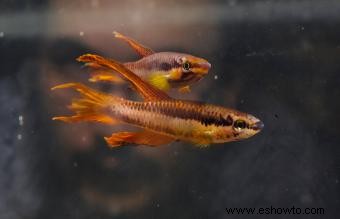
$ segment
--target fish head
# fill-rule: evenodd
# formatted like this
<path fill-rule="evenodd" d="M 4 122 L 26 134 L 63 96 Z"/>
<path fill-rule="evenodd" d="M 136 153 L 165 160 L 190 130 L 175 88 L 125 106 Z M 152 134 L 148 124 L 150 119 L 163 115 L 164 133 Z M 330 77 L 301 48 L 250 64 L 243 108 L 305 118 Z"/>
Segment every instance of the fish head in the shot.
<path fill-rule="evenodd" d="M 174 85 L 178 85 L 178 86 L 190 84 L 190 83 L 198 81 L 204 77 L 209 71 L 211 67 L 211 64 L 206 60 L 205 59 L 186 54 L 178 53 L 173 53 L 169 54 L 168 52 L 169 55 L 172 60 L 171 64 L 172 62 L 171 68 L 169 72 L 169 82 L 173 84 Z"/>
<path fill-rule="evenodd" d="M 218 131 L 216 142 L 220 142 L 220 143 L 232 141 L 240 141 L 238 140 L 246 139 L 255 135 L 261 131 L 264 127 L 264 123 L 259 119 L 252 115 L 233 110 L 228 110 L 224 115 L 224 121 L 227 121 L 226 125 L 222 126 L 220 130 Z"/>
<path fill-rule="evenodd" d="M 206 60 L 202 58 L 196 57 L 189 55 L 185 55 L 184 53 L 177 61 L 180 66 L 181 66 L 181 70 L 184 75 L 187 74 L 191 74 L 198 78 L 203 78 L 209 71 L 211 67 L 211 64 Z"/>

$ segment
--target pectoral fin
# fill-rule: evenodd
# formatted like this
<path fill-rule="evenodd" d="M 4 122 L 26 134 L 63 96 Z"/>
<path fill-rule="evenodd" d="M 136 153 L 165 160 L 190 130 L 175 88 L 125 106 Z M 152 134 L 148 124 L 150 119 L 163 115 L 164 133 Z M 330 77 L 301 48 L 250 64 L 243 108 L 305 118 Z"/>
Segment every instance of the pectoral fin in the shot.
<path fill-rule="evenodd" d="M 154 131 L 143 130 L 145 131 L 137 132 L 123 132 L 113 133 L 111 137 L 105 137 L 105 139 L 109 145 L 112 148 L 125 145 L 128 144 L 141 145 L 154 146 L 158 146 L 167 144 L 175 140 L 174 138 L 168 136 L 153 132 Z"/>
<path fill-rule="evenodd" d="M 119 39 L 121 39 L 128 43 L 137 53 L 143 57 L 145 57 L 155 53 L 153 50 L 143 45 L 128 37 L 123 35 L 122 34 L 115 31 L 113 32 L 114 36 Z"/>
<path fill-rule="evenodd" d="M 177 90 L 181 93 L 187 93 L 191 92 L 190 86 L 188 85 L 181 87 Z"/>
<path fill-rule="evenodd" d="M 173 99 L 166 94 L 166 93 L 144 81 L 139 77 L 131 71 L 128 69 L 122 64 L 114 60 L 107 59 L 97 55 L 87 54 L 80 56 L 77 60 L 82 62 L 91 63 L 95 63 L 104 67 L 112 70 L 115 71 L 120 74 L 133 85 L 136 90 L 144 99 L 148 101 L 165 100 L 169 100 Z"/>
<path fill-rule="evenodd" d="M 197 142 L 193 142 L 195 146 L 199 147 L 200 148 L 205 148 L 209 147 L 209 146 L 211 143 L 207 141 L 195 141 Z"/>
<path fill-rule="evenodd" d="M 168 80 L 165 76 L 166 75 L 160 74 L 155 73 L 155 74 L 150 75 L 149 79 L 148 80 L 149 83 L 161 90 L 165 91 L 169 90 L 170 86 Z"/>

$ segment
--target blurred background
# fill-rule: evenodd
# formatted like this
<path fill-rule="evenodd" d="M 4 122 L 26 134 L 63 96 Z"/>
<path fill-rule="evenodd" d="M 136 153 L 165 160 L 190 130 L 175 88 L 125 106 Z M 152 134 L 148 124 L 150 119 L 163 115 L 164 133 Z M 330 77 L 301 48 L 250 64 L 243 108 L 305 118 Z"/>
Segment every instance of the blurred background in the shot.
<path fill-rule="evenodd" d="M 214 0 L 174 0 L 170 1 L 138 0 L 113 1 L 105 0 L 26 0 L 1 0 L 0 5 L 0 183 L 0 219 L 87 218 L 237 218 L 242 216 L 226 214 L 225 207 L 323 207 L 326 215 L 294 215 L 298 218 L 335 218 L 340 212 L 340 141 L 339 137 L 340 55 L 340 2 L 335 0 Z M 190 94 L 171 94 L 177 98 L 197 100 L 230 107 L 255 115 L 266 124 L 261 133 L 247 140 L 219 145 L 204 149 L 180 142 L 156 148 L 141 147 L 125 147 L 109 150 L 103 138 L 118 129 L 109 126 L 86 123 L 72 125 L 51 121 L 51 116 L 69 113 L 65 107 L 76 94 L 68 91 L 50 92 L 50 86 L 70 81 L 87 83 L 88 72 L 74 59 L 84 53 L 96 53 L 122 61 L 134 61 L 139 57 L 124 43 L 112 37 L 114 30 L 131 37 L 157 51 L 179 51 L 206 58 L 213 65 L 209 75 L 194 85 Z M 91 83 L 91 87 L 134 99 L 133 93 L 125 87 Z M 288 218 L 285 214 L 275 218 Z"/>

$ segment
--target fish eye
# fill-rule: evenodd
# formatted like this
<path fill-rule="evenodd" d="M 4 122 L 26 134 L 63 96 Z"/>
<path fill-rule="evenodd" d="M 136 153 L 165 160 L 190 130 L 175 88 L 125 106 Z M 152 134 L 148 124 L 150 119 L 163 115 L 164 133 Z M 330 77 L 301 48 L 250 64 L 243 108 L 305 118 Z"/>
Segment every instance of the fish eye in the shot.
<path fill-rule="evenodd" d="M 245 121 L 243 120 L 236 120 L 233 125 L 234 129 L 237 131 L 241 131 L 241 130 L 246 128 L 246 126 L 247 126 Z"/>
<path fill-rule="evenodd" d="M 182 66 L 184 70 L 188 71 L 188 69 L 189 71 L 191 66 L 189 62 L 184 62 Z"/>

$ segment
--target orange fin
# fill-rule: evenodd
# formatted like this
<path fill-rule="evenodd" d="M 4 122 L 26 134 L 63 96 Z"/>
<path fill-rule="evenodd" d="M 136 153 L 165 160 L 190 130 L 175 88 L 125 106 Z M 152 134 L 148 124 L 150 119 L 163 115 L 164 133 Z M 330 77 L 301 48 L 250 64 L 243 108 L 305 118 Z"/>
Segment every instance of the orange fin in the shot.
<path fill-rule="evenodd" d="M 115 101 L 115 97 L 110 95 L 105 94 L 94 90 L 82 84 L 78 83 L 66 83 L 68 84 L 63 84 L 53 87 L 52 90 L 58 89 L 71 88 L 76 90 L 81 93 L 84 98 L 72 100 L 72 104 L 68 106 L 71 110 L 75 112 L 76 114 L 72 116 L 59 116 L 51 118 L 54 120 L 58 120 L 66 122 L 93 121 L 100 122 L 107 124 L 116 124 L 118 121 L 106 114 L 105 111 L 107 111 L 107 107 Z"/>
<path fill-rule="evenodd" d="M 143 45 L 128 37 L 123 35 L 122 34 L 115 31 L 113 33 L 116 38 L 121 39 L 128 43 L 137 53 L 143 57 L 145 57 L 154 54 L 155 52 L 151 49 Z"/>
<path fill-rule="evenodd" d="M 164 92 L 158 89 L 144 81 L 139 77 L 131 71 L 128 69 L 122 64 L 114 60 L 110 60 L 97 55 L 90 54 L 86 54 L 81 56 L 77 59 L 77 60 L 81 62 L 91 63 L 95 63 L 102 66 L 113 70 L 120 74 L 126 79 L 135 87 L 137 92 L 146 100 L 148 101 L 163 100 L 171 100 L 171 97 L 170 97 Z"/>
<path fill-rule="evenodd" d="M 191 90 L 189 85 L 185 85 L 187 86 L 180 87 L 178 90 L 180 93 L 189 93 Z"/>
<path fill-rule="evenodd" d="M 103 67 L 102 66 L 95 63 L 86 63 L 85 62 L 84 67 L 89 67 L 95 69 L 102 69 Z"/>
<path fill-rule="evenodd" d="M 108 82 L 121 84 L 125 82 L 124 81 L 121 77 L 115 75 L 111 72 L 107 70 L 97 70 L 91 73 L 91 77 L 89 79 L 90 82 Z"/>
<path fill-rule="evenodd" d="M 174 138 L 147 130 L 144 130 L 140 132 L 123 132 L 113 133 L 111 137 L 105 137 L 105 139 L 109 145 L 111 148 L 121 146 L 128 144 L 141 145 L 154 146 L 158 146 L 168 144 L 174 141 L 175 140 Z"/>

